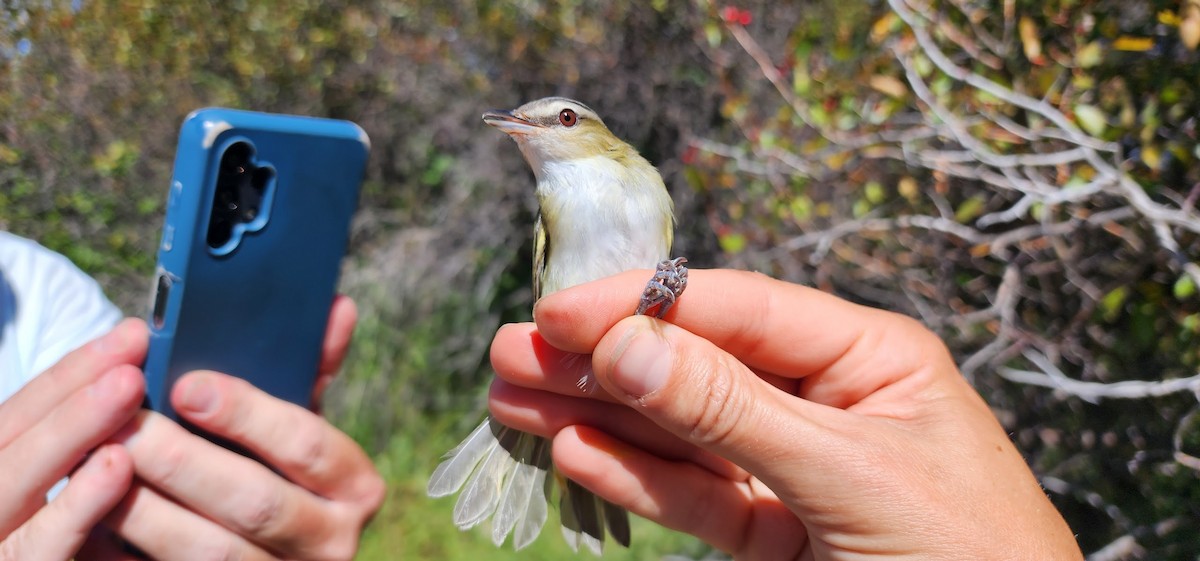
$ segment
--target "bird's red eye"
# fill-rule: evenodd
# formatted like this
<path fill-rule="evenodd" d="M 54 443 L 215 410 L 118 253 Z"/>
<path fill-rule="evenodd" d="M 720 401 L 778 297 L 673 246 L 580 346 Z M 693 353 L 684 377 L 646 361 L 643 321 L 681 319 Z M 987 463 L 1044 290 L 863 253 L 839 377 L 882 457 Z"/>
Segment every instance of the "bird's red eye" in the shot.
<path fill-rule="evenodd" d="M 563 109 L 558 116 L 560 124 L 566 127 L 574 127 L 578 122 L 578 116 L 572 109 Z"/>

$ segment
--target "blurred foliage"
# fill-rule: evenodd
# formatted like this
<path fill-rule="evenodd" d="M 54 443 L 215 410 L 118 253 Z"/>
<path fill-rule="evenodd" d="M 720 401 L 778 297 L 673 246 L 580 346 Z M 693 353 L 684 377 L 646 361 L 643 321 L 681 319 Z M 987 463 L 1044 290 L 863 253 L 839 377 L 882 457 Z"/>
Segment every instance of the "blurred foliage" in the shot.
<path fill-rule="evenodd" d="M 391 498 L 364 541 L 364 558 L 492 558 L 486 536 L 460 536 L 449 522 L 450 501 L 429 501 L 421 490 L 440 453 L 478 421 L 488 378 L 487 346 L 499 323 L 529 318 L 529 231 L 533 215 L 532 178 L 510 141 L 479 123 L 480 111 L 554 94 L 581 98 L 660 167 L 676 200 L 681 225 L 676 250 L 700 266 L 750 267 L 921 318 L 944 337 L 964 363 L 1004 335 L 1001 320 L 962 321 L 993 305 L 1007 270 L 1022 272 L 1014 323 L 1025 340 L 967 372 L 1009 429 L 1089 552 L 1128 534 L 1144 548 L 1129 559 L 1196 558 L 1197 473 L 1173 460 L 1175 448 L 1195 451 L 1200 434 L 1193 397 L 1092 404 L 1054 391 L 1004 382 L 995 368 L 1022 364 L 1020 345 L 1050 349 L 1069 374 L 1089 381 L 1154 380 L 1193 374 L 1200 365 L 1200 297 L 1181 264 L 1197 261 L 1195 237 L 1176 227 L 1180 252 L 1158 246 L 1147 224 L 1133 220 L 1088 223 L 1086 217 L 1119 208 L 1118 198 L 1099 196 L 1082 205 L 1033 204 L 1004 223 L 981 225 L 980 220 L 1015 206 L 1022 194 L 913 163 L 916 155 L 947 149 L 952 139 L 935 135 L 896 140 L 891 135 L 928 125 L 930 106 L 918 97 L 897 57 L 905 56 L 936 98 L 997 154 L 1033 154 L 1063 149 L 1056 139 L 1028 141 L 997 122 L 1038 129 L 1039 117 L 945 74 L 914 46 L 912 31 L 884 1 L 714 4 L 705 0 L 503 2 L 459 0 L 188 3 L 78 0 L 4 3 L 0 8 L 0 226 L 59 250 L 98 277 L 125 311 L 140 316 L 151 276 L 177 127 L 188 111 L 209 105 L 346 118 L 360 123 L 372 138 L 372 155 L 342 287 L 360 303 L 361 322 L 347 367 L 325 402 L 330 417 L 373 452 L 392 485 Z M 1191 1 L 955 2 L 918 4 L 956 65 L 1057 108 L 1090 136 L 1120 145 L 1121 167 L 1152 200 L 1190 210 L 1200 182 L 1196 130 L 1200 9 Z M 1058 235 L 1026 238 L 1000 251 L 897 220 L 937 216 L 985 235 L 1074 219 L 1078 226 Z M 695 552 L 695 544 L 641 524 L 634 551 L 610 552 L 611 558 L 650 558 L 654 553 Z M 1087 184 L 1097 172 L 1073 164 L 1047 180 L 1063 190 Z M 562 558 L 562 542 L 551 534 L 521 558 Z M 892 228 L 862 228 L 876 218 L 891 220 Z M 781 78 L 782 91 L 763 76 L 768 70 Z"/>

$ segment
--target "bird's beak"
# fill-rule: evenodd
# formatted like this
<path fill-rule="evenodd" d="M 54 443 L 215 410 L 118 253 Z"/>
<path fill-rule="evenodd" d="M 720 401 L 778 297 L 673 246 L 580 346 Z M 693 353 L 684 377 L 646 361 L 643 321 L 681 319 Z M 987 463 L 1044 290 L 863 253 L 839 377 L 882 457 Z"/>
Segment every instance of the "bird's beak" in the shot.
<path fill-rule="evenodd" d="M 523 135 L 535 133 L 545 127 L 515 115 L 511 110 L 488 110 L 482 116 L 484 122 L 499 129 L 509 135 Z"/>

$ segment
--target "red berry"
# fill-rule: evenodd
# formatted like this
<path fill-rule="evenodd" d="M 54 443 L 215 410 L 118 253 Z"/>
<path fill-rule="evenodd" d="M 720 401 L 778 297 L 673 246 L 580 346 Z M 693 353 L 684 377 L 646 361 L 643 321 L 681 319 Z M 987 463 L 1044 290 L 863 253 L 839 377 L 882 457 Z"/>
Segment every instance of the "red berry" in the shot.
<path fill-rule="evenodd" d="M 735 23 L 739 20 L 740 10 L 733 6 L 725 6 L 721 11 L 721 17 L 723 21 L 729 24 Z"/>

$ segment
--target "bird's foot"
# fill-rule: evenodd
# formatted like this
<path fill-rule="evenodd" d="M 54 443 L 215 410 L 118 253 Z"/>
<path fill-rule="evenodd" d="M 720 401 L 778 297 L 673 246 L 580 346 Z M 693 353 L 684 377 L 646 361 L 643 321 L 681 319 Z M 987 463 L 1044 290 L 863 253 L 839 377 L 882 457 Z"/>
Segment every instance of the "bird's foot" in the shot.
<path fill-rule="evenodd" d="M 684 265 L 688 260 L 684 257 L 678 257 L 674 259 L 664 261 L 659 264 L 654 275 L 647 284 L 642 294 L 635 315 L 652 315 L 658 318 L 662 318 L 685 290 L 687 283 L 688 270 Z"/>

